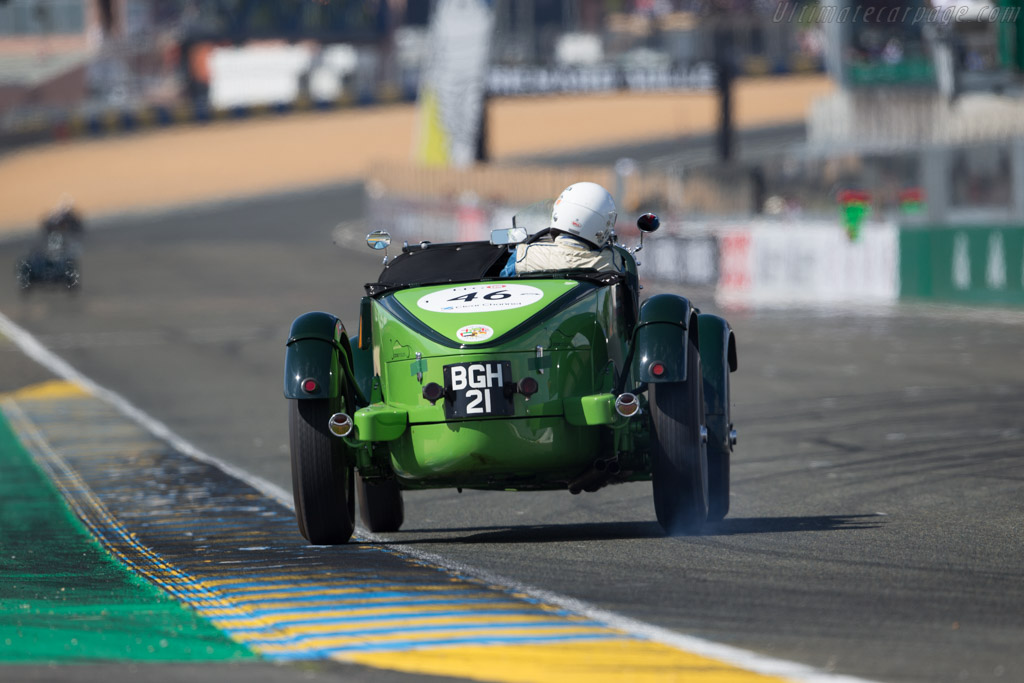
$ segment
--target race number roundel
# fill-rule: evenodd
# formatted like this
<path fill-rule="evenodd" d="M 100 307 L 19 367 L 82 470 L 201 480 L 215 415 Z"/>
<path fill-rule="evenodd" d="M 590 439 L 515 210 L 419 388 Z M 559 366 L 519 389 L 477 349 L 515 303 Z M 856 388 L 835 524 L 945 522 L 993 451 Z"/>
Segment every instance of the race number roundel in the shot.
<path fill-rule="evenodd" d="M 521 284 L 488 283 L 453 287 L 425 295 L 418 300 L 417 305 L 420 309 L 442 313 L 477 313 L 507 310 L 521 307 L 540 301 L 543 297 L 543 292 L 538 288 Z"/>

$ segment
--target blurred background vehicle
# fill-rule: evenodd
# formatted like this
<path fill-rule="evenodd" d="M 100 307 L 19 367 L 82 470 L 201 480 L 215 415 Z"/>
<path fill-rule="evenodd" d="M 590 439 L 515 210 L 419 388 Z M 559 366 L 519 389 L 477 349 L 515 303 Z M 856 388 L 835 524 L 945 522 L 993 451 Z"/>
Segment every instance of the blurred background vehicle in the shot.
<path fill-rule="evenodd" d="M 17 284 L 22 293 L 28 293 L 30 289 L 43 284 L 51 284 L 61 286 L 70 291 L 77 291 L 81 283 L 81 276 L 79 264 L 79 250 L 71 237 L 61 232 L 47 232 L 28 252 L 24 257 L 18 260 L 15 267 Z"/>

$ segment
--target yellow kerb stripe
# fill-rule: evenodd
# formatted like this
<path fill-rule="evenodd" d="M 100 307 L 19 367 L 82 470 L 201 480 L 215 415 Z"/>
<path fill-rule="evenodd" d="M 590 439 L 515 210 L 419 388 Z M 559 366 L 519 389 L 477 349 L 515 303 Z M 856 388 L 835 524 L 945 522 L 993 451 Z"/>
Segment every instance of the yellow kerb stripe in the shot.
<path fill-rule="evenodd" d="M 612 640 L 581 643 L 499 646 L 473 646 L 337 655 L 335 659 L 354 662 L 368 666 L 421 674 L 510 683 L 659 683 L 674 681 L 690 683 L 759 683 L 780 682 L 785 679 L 750 672 L 727 664 L 652 642 L 635 640 Z"/>
<path fill-rule="evenodd" d="M 5 395 L 18 400 L 44 400 L 83 397 L 91 396 L 81 385 L 72 382 L 61 380 L 51 380 L 28 386 Z"/>

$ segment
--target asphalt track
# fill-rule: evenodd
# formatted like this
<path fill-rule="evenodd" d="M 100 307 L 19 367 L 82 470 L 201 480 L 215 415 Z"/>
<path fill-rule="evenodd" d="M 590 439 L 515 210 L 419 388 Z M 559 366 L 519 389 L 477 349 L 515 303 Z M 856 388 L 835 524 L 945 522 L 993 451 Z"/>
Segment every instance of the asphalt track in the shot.
<path fill-rule="evenodd" d="M 891 311 L 729 314 L 740 341 L 740 368 L 732 384 L 740 443 L 734 459 L 732 513 L 697 538 L 664 538 L 655 523 L 649 484 L 623 485 L 592 494 L 433 491 L 406 494 L 406 528 L 388 537 L 393 542 L 677 632 L 840 673 L 887 681 L 1024 680 L 1024 533 L 1022 496 L 1024 440 L 1024 316 L 903 306 Z M 283 344 L 291 319 L 307 310 L 330 310 L 353 322 L 362 285 L 377 275 L 378 255 L 331 245 L 334 230 L 363 231 L 360 191 L 350 186 L 111 222 L 87 235 L 82 292 L 39 291 L 20 298 L 11 281 L 0 289 L 0 310 L 83 373 L 125 397 L 203 450 L 286 489 L 290 487 L 284 398 L 280 397 Z M 0 680 L 208 680 L 428 680 L 344 663 L 301 664 L 4 667 Z M 10 344 L 0 346 L 0 392 L 50 377 Z M 24 242 L 0 244 L 0 273 L 10 273 Z M 711 307 L 706 292 L 696 292 L 697 304 Z"/>

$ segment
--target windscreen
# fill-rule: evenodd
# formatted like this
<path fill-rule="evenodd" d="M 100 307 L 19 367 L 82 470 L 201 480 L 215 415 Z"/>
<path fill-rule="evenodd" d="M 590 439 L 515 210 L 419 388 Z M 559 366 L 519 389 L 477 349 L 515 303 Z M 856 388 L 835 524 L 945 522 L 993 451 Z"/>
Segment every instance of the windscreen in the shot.
<path fill-rule="evenodd" d="M 529 236 L 531 236 L 551 226 L 551 219 L 554 203 L 554 199 L 548 199 L 528 206 L 518 211 L 513 217 L 513 226 L 526 228 Z"/>

